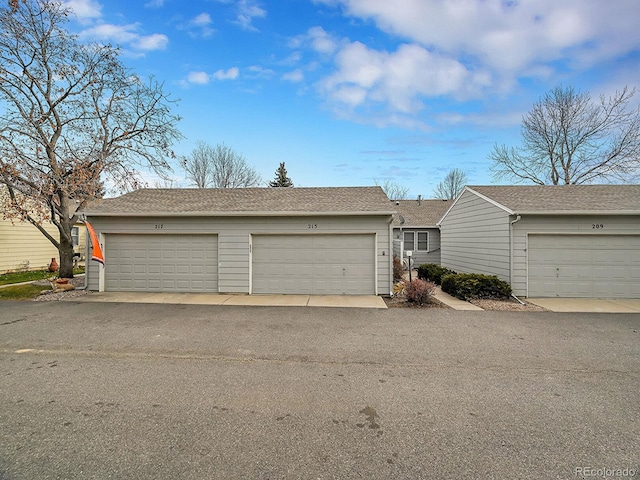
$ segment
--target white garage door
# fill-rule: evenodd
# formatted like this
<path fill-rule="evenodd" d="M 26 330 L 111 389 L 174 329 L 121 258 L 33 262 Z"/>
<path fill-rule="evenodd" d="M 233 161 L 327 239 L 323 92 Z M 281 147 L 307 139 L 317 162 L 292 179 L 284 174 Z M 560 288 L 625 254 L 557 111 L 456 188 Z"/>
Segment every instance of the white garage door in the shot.
<path fill-rule="evenodd" d="M 528 292 L 531 297 L 640 298 L 640 235 L 529 235 L 528 258 Z"/>
<path fill-rule="evenodd" d="M 252 293 L 271 294 L 375 294 L 375 235 L 259 235 L 252 238 Z"/>
<path fill-rule="evenodd" d="M 175 235 L 171 234 L 151 235 L 107 234 L 105 240 L 105 291 L 172 292 L 218 292 L 218 281 L 217 235 Z"/>

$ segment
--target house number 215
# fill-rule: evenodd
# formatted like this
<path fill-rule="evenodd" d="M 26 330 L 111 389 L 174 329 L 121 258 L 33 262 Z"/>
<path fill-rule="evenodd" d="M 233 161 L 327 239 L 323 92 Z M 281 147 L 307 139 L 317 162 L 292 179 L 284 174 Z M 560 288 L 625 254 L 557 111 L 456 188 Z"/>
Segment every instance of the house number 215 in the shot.
<path fill-rule="evenodd" d="M 308 229 L 317 229 L 318 225 L 317 227 L 317 224 L 308 224 Z"/>

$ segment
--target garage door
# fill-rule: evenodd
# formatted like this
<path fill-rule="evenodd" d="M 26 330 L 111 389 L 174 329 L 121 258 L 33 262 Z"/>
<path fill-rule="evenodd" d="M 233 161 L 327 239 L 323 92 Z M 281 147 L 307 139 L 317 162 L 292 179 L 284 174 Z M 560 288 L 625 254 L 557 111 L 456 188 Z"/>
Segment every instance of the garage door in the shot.
<path fill-rule="evenodd" d="M 218 284 L 217 235 L 174 235 L 170 234 L 154 235 L 142 235 L 108 234 L 105 239 L 105 291 L 174 292 L 218 292 Z"/>
<path fill-rule="evenodd" d="M 262 235 L 253 237 L 252 246 L 252 293 L 287 294 L 375 294 L 375 235 Z"/>
<path fill-rule="evenodd" d="M 530 297 L 577 297 L 610 298 L 640 298 L 640 235 L 529 235 L 528 258 L 528 292 Z"/>

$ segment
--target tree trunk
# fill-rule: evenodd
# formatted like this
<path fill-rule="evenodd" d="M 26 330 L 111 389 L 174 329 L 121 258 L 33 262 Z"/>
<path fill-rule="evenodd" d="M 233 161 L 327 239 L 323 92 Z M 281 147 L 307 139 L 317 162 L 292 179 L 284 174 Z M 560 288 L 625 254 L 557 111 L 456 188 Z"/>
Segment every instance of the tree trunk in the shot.
<path fill-rule="evenodd" d="M 74 251 L 70 233 L 71 229 L 71 226 L 64 225 L 69 231 L 68 236 L 61 232 L 59 247 L 60 268 L 58 273 L 60 278 L 73 278 L 73 257 Z"/>

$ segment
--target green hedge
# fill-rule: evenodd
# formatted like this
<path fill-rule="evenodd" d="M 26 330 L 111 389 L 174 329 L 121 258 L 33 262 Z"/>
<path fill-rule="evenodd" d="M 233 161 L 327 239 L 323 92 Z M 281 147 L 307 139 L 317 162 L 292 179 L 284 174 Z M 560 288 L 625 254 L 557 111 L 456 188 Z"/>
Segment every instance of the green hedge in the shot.
<path fill-rule="evenodd" d="M 456 272 L 440 265 L 436 264 L 421 264 L 418 268 L 418 279 L 424 280 L 431 281 L 439 285 L 442 283 L 442 276 L 449 274 L 455 274 Z"/>
<path fill-rule="evenodd" d="M 508 298 L 512 292 L 511 286 L 506 282 L 500 279 L 496 276 L 492 276 L 480 274 L 447 274 L 442 277 L 441 287 L 443 291 L 463 300 L 482 298 Z"/>

